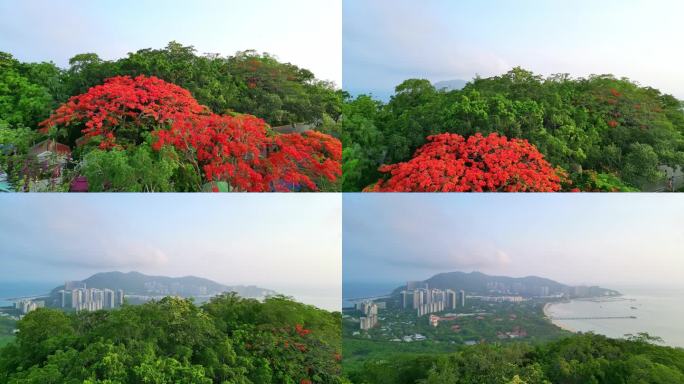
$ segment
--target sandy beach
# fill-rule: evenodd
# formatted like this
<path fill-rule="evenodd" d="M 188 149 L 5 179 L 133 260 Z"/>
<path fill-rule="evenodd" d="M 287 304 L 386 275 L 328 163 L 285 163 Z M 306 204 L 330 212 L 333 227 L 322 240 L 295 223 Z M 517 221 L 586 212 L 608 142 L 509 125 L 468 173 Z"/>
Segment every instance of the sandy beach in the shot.
<path fill-rule="evenodd" d="M 543 310 L 544 316 L 555 325 L 560 328 L 567 331 L 574 333 L 577 333 L 577 331 L 557 321 L 553 321 L 550 312 L 550 308 L 554 303 L 549 303 L 551 302 L 544 304 Z"/>

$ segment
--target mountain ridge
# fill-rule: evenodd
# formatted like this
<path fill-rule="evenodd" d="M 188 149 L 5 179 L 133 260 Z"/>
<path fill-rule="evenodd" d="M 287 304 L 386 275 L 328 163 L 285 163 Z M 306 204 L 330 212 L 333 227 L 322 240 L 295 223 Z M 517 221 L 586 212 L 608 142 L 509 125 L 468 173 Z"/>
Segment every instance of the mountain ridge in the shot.
<path fill-rule="evenodd" d="M 603 288 L 596 286 L 577 286 L 567 285 L 548 278 L 533 275 L 522 277 L 488 275 L 478 271 L 467 272 L 457 271 L 439 273 L 419 282 L 427 284 L 429 288 L 463 290 L 470 294 L 485 295 L 495 294 L 500 295 L 543 296 L 562 294 L 575 297 L 614 296 L 621 294 L 617 291 Z M 397 294 L 406 287 L 402 286 L 395 289 L 392 294 Z"/>
<path fill-rule="evenodd" d="M 236 292 L 240 297 L 251 298 L 263 297 L 278 294 L 275 291 L 253 285 L 226 285 L 204 278 L 191 275 L 176 277 L 157 275 L 148 275 L 135 271 L 124 272 L 118 271 L 98 272 L 85 279 L 77 281 L 84 283 L 89 288 L 108 289 L 123 289 L 126 295 L 158 296 L 173 295 L 185 297 L 215 295 L 226 292 Z M 64 286 L 59 286 L 53 289 L 52 293 L 58 292 Z"/>
<path fill-rule="evenodd" d="M 460 90 L 464 88 L 468 81 L 461 79 L 453 79 L 451 80 L 446 80 L 435 82 L 433 83 L 433 87 L 438 90 L 443 90 L 447 91 Z"/>

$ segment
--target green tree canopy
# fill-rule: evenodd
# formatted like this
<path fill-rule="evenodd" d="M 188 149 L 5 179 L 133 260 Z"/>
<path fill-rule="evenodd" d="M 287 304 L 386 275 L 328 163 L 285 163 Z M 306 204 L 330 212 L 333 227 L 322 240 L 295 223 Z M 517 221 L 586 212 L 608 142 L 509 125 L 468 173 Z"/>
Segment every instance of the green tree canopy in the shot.
<path fill-rule="evenodd" d="M 298 384 L 307 380 L 313 383 L 340 383 L 340 315 L 295 302 L 285 297 L 273 297 L 261 302 L 228 294 L 215 298 L 201 307 L 189 300 L 169 297 L 137 306 L 125 306 L 118 310 L 73 313 L 68 314 L 52 309 L 37 309 L 20 321 L 16 340 L 0 350 L 0 383 L 198 383 L 269 383 Z"/>
<path fill-rule="evenodd" d="M 566 74 L 542 77 L 519 67 L 499 76 L 474 79 L 461 90 L 436 90 L 427 80 L 409 79 L 397 86 L 394 94 L 386 104 L 375 102 L 363 95 L 345 102 L 343 129 L 344 166 L 345 172 L 344 191 L 359 191 L 379 178 L 377 168 L 381 165 L 408 161 L 429 136 L 441 133 L 455 133 L 467 137 L 476 133 L 489 134 L 494 132 L 512 138 L 526 139 L 540 150 L 551 164 L 567 170 L 574 183 L 567 188 L 579 187 L 584 190 L 627 190 L 652 188 L 665 182 L 661 168 L 665 166 L 676 168 L 684 165 L 684 112 L 680 101 L 655 89 L 642 86 L 623 78 L 619 79 L 609 75 L 599 75 L 575 79 Z M 369 108 L 361 105 L 373 105 L 372 114 Z"/>

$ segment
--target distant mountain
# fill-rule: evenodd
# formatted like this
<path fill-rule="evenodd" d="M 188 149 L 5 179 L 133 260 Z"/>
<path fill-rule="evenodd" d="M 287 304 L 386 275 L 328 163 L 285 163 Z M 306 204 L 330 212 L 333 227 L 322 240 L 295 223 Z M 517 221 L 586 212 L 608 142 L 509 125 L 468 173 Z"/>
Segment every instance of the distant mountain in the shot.
<path fill-rule="evenodd" d="M 444 90 L 448 91 L 457 90 L 461 90 L 467 83 L 467 81 L 460 79 L 456 79 L 452 80 L 440 81 L 433 84 L 434 88 L 438 90 Z"/>
<path fill-rule="evenodd" d="M 136 272 L 106 272 L 96 274 L 82 281 L 89 288 L 108 289 L 123 289 L 126 295 L 157 296 L 171 295 L 184 297 L 211 296 L 226 292 L 235 292 L 240 296 L 246 298 L 262 298 L 266 296 L 278 294 L 274 291 L 254 286 L 226 286 L 208 279 L 192 276 L 179 277 L 151 276 Z M 59 286 L 52 291 L 58 291 L 64 287 Z"/>
<path fill-rule="evenodd" d="M 502 276 L 492 276 L 477 272 L 450 272 L 438 274 L 422 282 L 432 288 L 444 289 L 463 290 L 472 295 L 510 295 L 533 296 L 563 294 L 573 297 L 591 297 L 609 295 L 618 295 L 619 292 L 598 287 L 578 287 L 566 285 L 550 279 L 535 276 L 531 276 L 519 278 Z M 405 288 L 401 287 L 394 292 L 398 292 Z"/>

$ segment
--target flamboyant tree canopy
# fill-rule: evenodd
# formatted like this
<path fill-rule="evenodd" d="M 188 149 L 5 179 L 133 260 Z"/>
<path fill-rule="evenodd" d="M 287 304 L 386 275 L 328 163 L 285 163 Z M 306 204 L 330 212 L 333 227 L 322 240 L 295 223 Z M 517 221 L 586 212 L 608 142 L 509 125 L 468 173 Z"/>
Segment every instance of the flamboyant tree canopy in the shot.
<path fill-rule="evenodd" d="M 388 179 L 378 181 L 375 185 L 368 187 L 366 191 L 427 192 L 505 191 L 509 192 L 522 191 L 540 191 L 547 192 L 560 190 L 564 175 L 560 169 L 554 169 L 537 149 L 526 140 L 512 139 L 493 133 L 485 137 L 478 133 L 466 139 L 458 134 L 445 133 L 428 137 L 428 143 L 417 150 L 414 157 L 410 161 L 380 167 L 381 172 L 389 174 Z"/>
<path fill-rule="evenodd" d="M 142 76 L 137 77 L 119 76 L 106 80 L 104 84 L 90 88 L 86 93 L 72 97 L 41 124 L 43 131 L 60 134 L 81 145 L 97 144 L 100 150 L 113 150 L 141 144 L 149 131 L 152 138 L 152 149 L 158 151 L 170 146 L 200 174 L 205 182 L 226 181 L 233 190 L 252 191 L 286 191 L 295 188 L 318 189 L 317 183 L 324 179 L 333 183 L 341 174 L 341 142 L 331 136 L 317 132 L 279 134 L 271 130 L 263 120 L 250 115 L 217 115 L 198 103 L 187 90 L 157 78 Z"/>
<path fill-rule="evenodd" d="M 401 83 L 387 103 L 362 95 L 345 99 L 342 138 L 343 145 L 344 191 L 359 191 L 383 176 L 377 169 L 383 164 L 392 164 L 409 161 L 416 150 L 425 144 L 427 136 L 453 132 L 466 138 L 480 132 L 484 136 L 495 133 L 511 138 L 524 139 L 536 147 L 550 164 L 565 169 L 574 186 L 585 191 L 603 191 L 658 190 L 666 187 L 668 180 L 663 167 L 674 169 L 684 166 L 684 110 L 680 101 L 654 88 L 610 75 L 603 75 L 575 78 L 562 74 L 542 77 L 521 68 L 514 68 L 509 72 L 489 78 L 476 77 L 459 90 L 438 89 L 427 80 L 409 79 Z"/>

